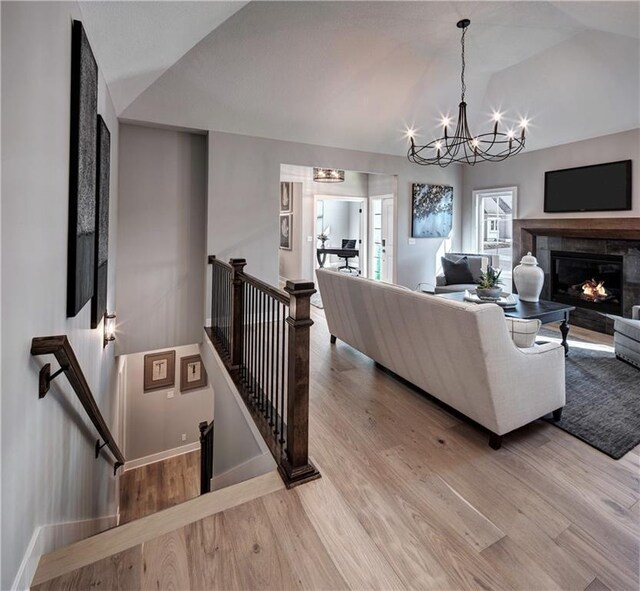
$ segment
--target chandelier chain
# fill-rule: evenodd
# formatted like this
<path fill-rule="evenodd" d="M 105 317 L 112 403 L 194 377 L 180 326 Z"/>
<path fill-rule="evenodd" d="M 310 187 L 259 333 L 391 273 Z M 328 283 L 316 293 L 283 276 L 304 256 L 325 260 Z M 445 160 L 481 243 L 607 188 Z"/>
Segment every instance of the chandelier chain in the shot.
<path fill-rule="evenodd" d="M 465 77 L 464 79 L 466 65 L 465 58 L 465 38 L 467 27 L 464 27 L 461 37 L 461 90 L 461 101 L 464 102 L 465 98 L 466 90 Z"/>

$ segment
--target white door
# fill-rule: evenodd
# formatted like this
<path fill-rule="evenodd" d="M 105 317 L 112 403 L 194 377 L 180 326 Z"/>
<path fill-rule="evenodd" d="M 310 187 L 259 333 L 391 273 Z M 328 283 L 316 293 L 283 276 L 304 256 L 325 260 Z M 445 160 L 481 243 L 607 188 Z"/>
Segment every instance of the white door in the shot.
<path fill-rule="evenodd" d="M 382 237 L 381 276 L 381 280 L 391 283 L 393 282 L 394 239 L 393 226 L 393 199 L 386 198 L 382 200 Z"/>

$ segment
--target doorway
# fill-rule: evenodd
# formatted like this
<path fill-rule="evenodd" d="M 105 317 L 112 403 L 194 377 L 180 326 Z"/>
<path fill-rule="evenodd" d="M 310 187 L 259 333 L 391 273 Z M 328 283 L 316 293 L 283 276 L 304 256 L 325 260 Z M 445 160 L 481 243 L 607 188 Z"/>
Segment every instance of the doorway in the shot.
<path fill-rule="evenodd" d="M 326 195 L 314 195 L 314 234 L 317 243 L 313 253 L 313 262 L 314 268 L 330 268 L 352 274 L 367 276 L 367 199 L 358 197 Z"/>
<path fill-rule="evenodd" d="M 517 187 L 503 188 L 473 191 L 475 210 L 475 239 L 476 251 L 481 254 L 499 256 L 499 266 L 502 271 L 503 285 L 509 290 L 511 286 L 513 263 L 512 241 L 513 237 L 513 220 L 517 218 Z"/>
<path fill-rule="evenodd" d="M 377 281 L 383 281 L 393 284 L 394 237 L 393 230 L 393 214 L 394 202 L 393 195 L 371 197 L 371 217 L 370 221 L 371 233 L 371 265 L 370 278 Z"/>

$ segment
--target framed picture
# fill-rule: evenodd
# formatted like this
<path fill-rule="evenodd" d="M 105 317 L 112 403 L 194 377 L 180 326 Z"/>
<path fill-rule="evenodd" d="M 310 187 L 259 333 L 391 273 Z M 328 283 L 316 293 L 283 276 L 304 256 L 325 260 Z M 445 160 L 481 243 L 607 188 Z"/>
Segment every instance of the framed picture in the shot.
<path fill-rule="evenodd" d="M 453 209 L 453 190 L 452 186 L 414 183 L 412 187 L 412 229 L 411 236 L 415 238 L 448 237 L 452 231 Z"/>
<path fill-rule="evenodd" d="M 283 215 L 280 215 L 280 249 L 291 250 L 292 224 L 292 214 L 287 214 Z"/>
<path fill-rule="evenodd" d="M 289 213 L 293 211 L 293 182 L 280 182 L 280 213 Z"/>
<path fill-rule="evenodd" d="M 98 114 L 97 159 L 97 174 L 95 231 L 94 292 L 91 303 L 91 327 L 96 329 L 106 312 L 107 298 L 107 276 L 109 225 L 110 168 L 110 133 L 102 117 Z"/>
<path fill-rule="evenodd" d="M 199 354 L 190 356 L 182 357 L 180 361 L 180 392 L 207 387 L 207 374 Z"/>
<path fill-rule="evenodd" d="M 70 140 L 69 209 L 67 284 L 67 317 L 75 317 L 94 294 L 96 190 L 97 126 L 98 68 L 81 21 L 75 20 L 72 27 L 71 85 Z"/>
<path fill-rule="evenodd" d="M 175 351 L 166 351 L 158 353 L 148 354 L 144 356 L 144 392 L 160 389 L 165 389 L 174 386 L 175 382 Z"/>

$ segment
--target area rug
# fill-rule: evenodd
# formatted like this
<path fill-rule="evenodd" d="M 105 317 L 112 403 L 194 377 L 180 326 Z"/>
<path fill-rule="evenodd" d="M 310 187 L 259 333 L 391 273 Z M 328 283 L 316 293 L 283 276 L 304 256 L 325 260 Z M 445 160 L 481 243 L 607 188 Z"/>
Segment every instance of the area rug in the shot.
<path fill-rule="evenodd" d="M 616 358 L 612 347 L 594 344 L 569 336 L 570 355 L 566 358 L 566 402 L 561 421 L 552 424 L 580 439 L 613 458 L 617 460 L 640 443 L 640 370 Z M 538 342 L 559 341 L 558 334 L 543 328 L 539 334 Z"/>

